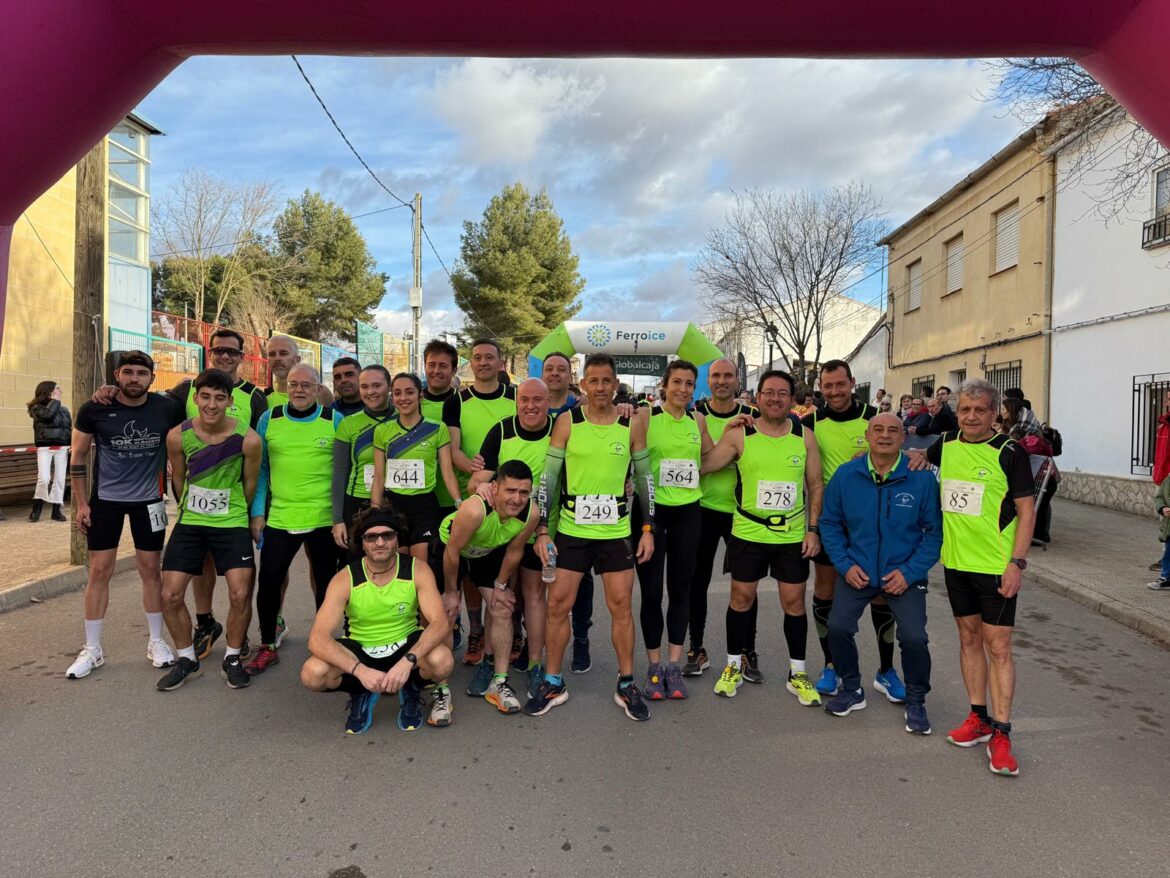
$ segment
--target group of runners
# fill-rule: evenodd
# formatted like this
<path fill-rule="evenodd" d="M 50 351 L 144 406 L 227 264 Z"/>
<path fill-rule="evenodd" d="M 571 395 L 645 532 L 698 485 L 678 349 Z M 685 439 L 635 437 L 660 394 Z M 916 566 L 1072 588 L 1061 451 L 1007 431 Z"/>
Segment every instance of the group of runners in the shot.
<path fill-rule="evenodd" d="M 286 336 L 268 341 L 273 386 L 263 390 L 239 378 L 243 337 L 223 328 L 211 337 L 208 370 L 165 394 L 149 393 L 155 365 L 142 351 L 123 354 L 114 380 L 79 411 L 70 463 L 78 522 L 90 545 L 91 569 L 85 596 L 86 646 L 66 674 L 83 678 L 105 661 L 100 639 L 116 548 L 127 516 L 133 533 L 149 626 L 148 660 L 166 671 L 157 689 L 174 690 L 198 675 L 224 629 L 210 609 L 217 575 L 226 578 L 230 601 L 221 671 L 228 687 L 241 688 L 276 664 L 288 629 L 281 611 L 292 559 L 304 546 L 317 610 L 300 679 L 307 689 L 348 693 L 347 733 L 365 732 L 382 694 L 397 695 L 399 728 L 451 725 L 455 711 L 450 686 L 457 651 L 474 670 L 467 690 L 504 714 L 542 715 L 569 700 L 565 668 L 588 672 L 594 572 L 601 580 L 619 673 L 612 699 L 631 720 L 649 720 L 649 702 L 684 699 L 713 661 L 705 640 L 709 586 L 721 540 L 732 589 L 725 614 L 726 660 L 716 662 L 715 695 L 734 698 L 744 682 L 763 683 L 756 642 L 759 582 L 770 576 L 778 583 L 788 664 L 784 687 L 798 702 L 842 717 L 867 706 L 855 642 L 859 617 L 870 607 L 880 660 L 871 687 L 892 702 L 903 703 L 906 732 L 931 734 L 925 706 L 931 666 L 926 629 L 927 575 L 940 557 L 961 644 L 960 662 L 971 713 L 947 737 L 961 748 L 985 744 L 993 773 L 1018 774 L 1010 740 L 1014 671 L 1010 635 L 1033 522 L 1032 480 L 1026 454 L 994 429 L 1000 392 L 985 381 L 968 381 L 957 392 L 958 429 L 924 453 L 903 450 L 903 422 L 857 400 L 848 363 L 830 360 L 819 372 L 824 407 L 800 419 L 791 413 L 797 386 L 791 374 L 767 370 L 756 387 L 757 408 L 740 401 L 734 365 L 721 358 L 708 366 L 709 397 L 694 404 L 698 367 L 681 359 L 668 364 L 655 406 L 615 404 L 619 376 L 608 354 L 585 357 L 578 400 L 570 390 L 573 365 L 566 354 L 549 354 L 540 375 L 513 385 L 502 381 L 499 345 L 481 338 L 469 350 L 473 382 L 455 390 L 458 351 L 435 339 L 424 350 L 425 378 L 340 359 L 333 368 L 334 397 Z M 815 569 L 811 610 L 824 661 L 815 682 L 807 668 L 809 564 Z M 645 675 L 636 681 L 634 579 L 639 583 Z M 164 480 L 168 462 L 178 517 L 165 546 Z M 260 642 L 248 644 L 254 584 Z M 195 581 L 195 621 L 187 614 L 186 591 Z M 893 666 L 895 638 L 901 647 L 904 683 Z M 85 461 L 96 446 L 92 480 Z M 165 621 L 175 652 L 161 636 Z"/>

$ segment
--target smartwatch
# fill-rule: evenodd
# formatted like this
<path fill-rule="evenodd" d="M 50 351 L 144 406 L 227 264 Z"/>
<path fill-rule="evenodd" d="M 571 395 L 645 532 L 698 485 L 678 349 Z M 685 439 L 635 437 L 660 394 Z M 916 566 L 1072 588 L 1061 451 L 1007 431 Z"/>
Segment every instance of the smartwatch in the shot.
<path fill-rule="evenodd" d="M 507 582 L 502 583 L 498 582 L 494 582 L 494 588 L 501 591 L 507 591 L 510 586 Z"/>
<path fill-rule="evenodd" d="M 819 526 L 814 524 L 815 525 L 808 525 L 806 529 L 807 532 L 815 534 L 819 536 L 820 532 Z"/>
<path fill-rule="evenodd" d="M 418 660 L 416 655 L 412 652 L 408 652 L 404 657 L 407 661 L 413 665 L 417 665 Z"/>
<path fill-rule="evenodd" d="M 1026 559 L 1022 558 L 1011 558 L 1010 563 L 1014 565 L 1022 571 L 1027 569 L 1027 563 Z"/>

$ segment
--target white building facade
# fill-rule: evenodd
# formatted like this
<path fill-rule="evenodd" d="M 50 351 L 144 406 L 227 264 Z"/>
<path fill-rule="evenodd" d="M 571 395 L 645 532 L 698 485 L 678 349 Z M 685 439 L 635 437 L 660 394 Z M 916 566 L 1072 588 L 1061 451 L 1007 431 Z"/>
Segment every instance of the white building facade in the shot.
<path fill-rule="evenodd" d="M 1124 158 L 1130 123 L 1119 119 L 1095 147 L 1095 166 L 1080 175 L 1072 175 L 1087 148 L 1082 140 L 1069 143 L 1058 151 L 1052 290 L 1051 380 L 1050 422 L 1062 432 L 1064 449 L 1057 461 L 1064 476 L 1060 493 L 1069 498 L 1144 514 L 1150 513 L 1154 486 L 1150 478 L 1154 431 L 1170 379 L 1170 156 L 1148 175 L 1118 216 L 1105 220 L 1098 207 L 1103 185 Z"/>
<path fill-rule="evenodd" d="M 873 402 L 878 388 L 892 392 L 886 385 L 889 343 L 888 325 L 884 315 L 875 323 L 849 355 L 844 358 L 849 364 L 856 383 L 858 397 L 866 402 Z M 897 405 L 896 397 L 893 406 Z"/>

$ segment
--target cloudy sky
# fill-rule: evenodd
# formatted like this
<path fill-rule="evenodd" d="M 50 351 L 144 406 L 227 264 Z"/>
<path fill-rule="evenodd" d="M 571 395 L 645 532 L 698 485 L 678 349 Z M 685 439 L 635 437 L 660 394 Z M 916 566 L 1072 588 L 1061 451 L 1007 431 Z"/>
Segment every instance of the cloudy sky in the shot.
<path fill-rule="evenodd" d="M 1002 108 L 980 99 L 990 88 L 978 61 L 640 60 L 356 59 L 306 56 L 300 61 L 347 135 L 388 187 L 406 200 L 421 191 L 425 225 L 449 269 L 457 259 L 463 220 L 478 220 L 491 196 L 512 181 L 547 190 L 563 219 L 587 281 L 582 319 L 628 315 L 629 319 L 702 321 L 702 295 L 692 282 L 691 267 L 709 229 L 720 223 L 735 192 L 754 187 L 817 189 L 857 179 L 873 185 L 893 224 L 905 220 L 1004 145 L 1020 126 Z M 382 211 L 356 220 L 382 270 L 392 276 L 378 321 L 389 332 L 408 328 L 411 232 L 409 210 L 383 210 L 396 204 L 358 164 L 313 98 L 290 58 L 200 58 L 186 62 L 139 106 L 140 112 L 168 133 L 153 142 L 152 188 L 158 196 L 190 166 L 230 179 L 274 181 L 288 198 L 314 188 L 356 215 Z M 429 249 L 424 251 L 425 333 L 461 326 L 444 270 Z M 878 296 L 877 278 L 853 291 L 863 301 Z"/>

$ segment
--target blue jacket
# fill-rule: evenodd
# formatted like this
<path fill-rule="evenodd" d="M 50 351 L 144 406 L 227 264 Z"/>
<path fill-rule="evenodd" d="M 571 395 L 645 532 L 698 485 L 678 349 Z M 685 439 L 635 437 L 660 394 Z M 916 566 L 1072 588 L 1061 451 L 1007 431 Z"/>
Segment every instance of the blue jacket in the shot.
<path fill-rule="evenodd" d="M 870 471 L 868 456 L 861 456 L 842 465 L 830 481 L 825 493 L 823 512 L 818 522 L 823 547 L 842 576 L 856 563 L 868 576 L 870 588 L 881 588 L 883 576 L 899 568 L 909 584 L 926 581 L 930 569 L 939 559 L 942 540 L 942 516 L 937 478 L 929 469 L 911 472 L 904 453 L 898 464 L 879 485 Z"/>

